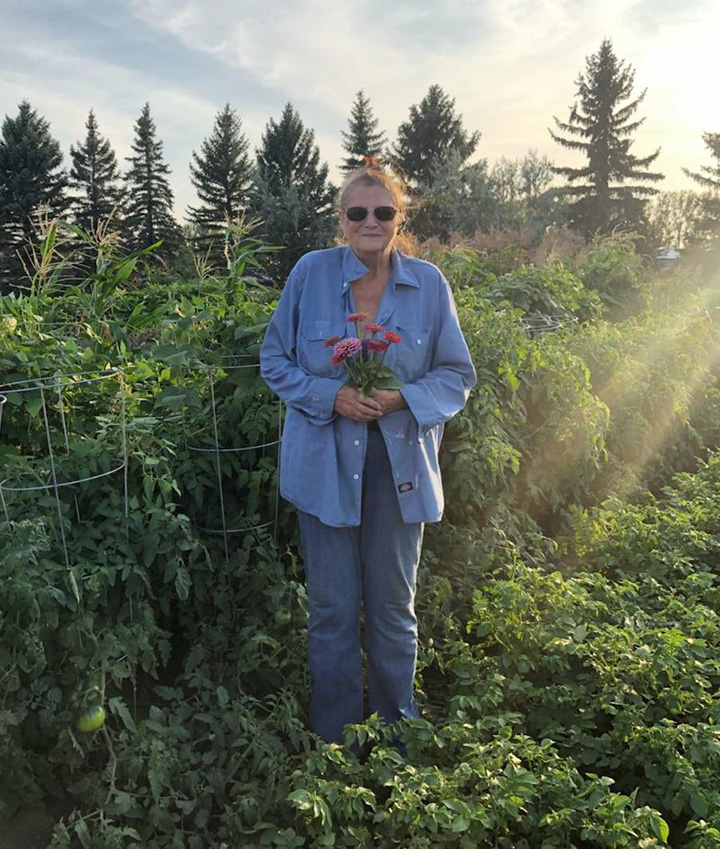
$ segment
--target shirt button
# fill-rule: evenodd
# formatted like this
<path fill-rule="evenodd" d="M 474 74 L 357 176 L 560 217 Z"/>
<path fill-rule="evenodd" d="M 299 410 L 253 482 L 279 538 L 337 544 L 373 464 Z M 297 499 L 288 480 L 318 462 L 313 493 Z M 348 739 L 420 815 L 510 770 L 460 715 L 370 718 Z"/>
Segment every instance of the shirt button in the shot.
<path fill-rule="evenodd" d="M 355 446 L 359 446 L 360 444 L 360 440 L 357 439 L 353 441 Z"/>
<path fill-rule="evenodd" d="M 358 474 L 354 474 L 353 476 L 355 480 L 358 480 L 359 479 L 359 475 Z"/>
<path fill-rule="evenodd" d="M 417 343 L 418 345 L 422 344 L 422 340 L 421 339 L 417 339 Z"/>

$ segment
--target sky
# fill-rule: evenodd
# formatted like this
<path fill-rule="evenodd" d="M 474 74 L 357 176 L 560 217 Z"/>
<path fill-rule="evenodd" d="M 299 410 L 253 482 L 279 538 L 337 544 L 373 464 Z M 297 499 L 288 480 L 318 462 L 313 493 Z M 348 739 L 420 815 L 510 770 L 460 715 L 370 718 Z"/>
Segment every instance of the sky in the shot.
<path fill-rule="evenodd" d="M 481 139 L 473 159 L 520 158 L 532 148 L 558 165 L 580 165 L 583 161 L 550 139 L 553 116 L 566 121 L 588 56 L 598 51 L 603 38 L 611 38 L 616 55 L 635 69 L 635 93 L 647 92 L 635 116 L 645 120 L 634 136 L 632 152 L 642 157 L 662 148 L 653 168 L 667 175 L 658 187 L 665 190 L 697 188 L 681 171 L 714 163 L 702 140 L 702 132 L 720 132 L 720 48 L 720 0 L 353 0 L 112 0 L 0 0 L 0 116 L 13 115 L 24 98 L 46 119 L 69 161 L 69 146 L 83 139 L 88 111 L 93 108 L 102 134 L 109 138 L 124 168 L 134 134 L 133 125 L 147 101 L 170 168 L 177 216 L 196 200 L 187 165 L 211 131 L 216 114 L 228 102 L 237 112 L 254 153 L 270 117 L 278 121 L 286 102 L 292 102 L 314 137 L 336 183 L 343 154 L 341 142 L 356 92 L 362 88 L 391 143 L 413 104 L 418 104 L 435 83 L 452 98 L 467 130 L 481 132 Z"/>

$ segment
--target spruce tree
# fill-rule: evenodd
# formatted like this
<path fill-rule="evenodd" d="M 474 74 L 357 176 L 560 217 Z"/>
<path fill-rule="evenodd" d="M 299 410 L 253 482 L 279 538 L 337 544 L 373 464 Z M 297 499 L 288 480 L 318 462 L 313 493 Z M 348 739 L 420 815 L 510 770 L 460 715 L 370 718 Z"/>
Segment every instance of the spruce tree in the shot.
<path fill-rule="evenodd" d="M 701 166 L 701 172 L 694 172 L 687 169 L 683 168 L 684 173 L 705 188 L 716 192 L 720 192 L 720 133 L 709 133 L 703 133 L 703 140 L 705 145 L 709 150 L 712 157 L 716 160 L 716 164 L 709 166 L 707 165 Z"/>
<path fill-rule="evenodd" d="M 172 214 L 173 195 L 168 178 L 170 170 L 163 157 L 163 143 L 156 138 L 156 126 L 150 114 L 150 106 L 146 103 L 135 125 L 135 138 L 132 144 L 133 156 L 127 157 L 130 167 L 124 177 L 127 195 L 126 212 L 123 224 L 125 239 L 131 249 L 142 249 L 162 239 L 163 244 L 161 250 L 166 255 L 179 245 L 182 237 L 180 229 Z"/>
<path fill-rule="evenodd" d="M 466 194 L 470 186 L 479 186 L 485 176 L 482 167 L 466 174 L 466 161 L 476 149 L 480 136 L 479 132 L 469 133 L 463 129 L 462 117 L 455 114 L 455 101 L 446 94 L 439 85 L 432 85 L 420 104 L 411 106 L 408 120 L 399 126 L 397 143 L 394 148 L 394 163 L 406 180 L 411 194 L 416 198 L 415 211 L 410 221 L 409 228 L 419 239 L 435 238 L 446 239 L 450 236 L 452 216 L 448 215 L 448 207 L 467 205 Z M 453 188 L 452 196 L 447 196 L 446 190 Z"/>
<path fill-rule="evenodd" d="M 565 177 L 570 184 L 562 189 L 566 195 L 574 199 L 570 207 L 570 225 L 587 234 L 611 231 L 616 228 L 642 230 L 645 202 L 659 190 L 644 184 L 662 180 L 664 175 L 646 169 L 659 155 L 659 149 L 646 157 L 638 157 L 631 153 L 632 136 L 645 120 L 631 118 L 644 98 L 646 89 L 633 99 L 634 69 L 616 58 L 610 39 L 602 42 L 599 51 L 587 58 L 585 71 L 576 80 L 578 102 L 572 107 L 567 123 L 554 118 L 557 127 L 565 136 L 550 131 L 552 138 L 562 146 L 583 153 L 589 162 L 583 167 L 553 167 L 554 173 Z"/>
<path fill-rule="evenodd" d="M 188 218 L 196 226 L 198 233 L 197 243 L 199 247 L 214 246 L 215 254 L 223 241 L 226 224 L 242 216 L 248 206 L 251 181 L 251 166 L 248 154 L 248 142 L 241 129 L 241 122 L 235 111 L 228 104 L 217 114 L 211 136 L 203 141 L 199 154 L 193 151 L 190 167 L 191 179 L 202 205 L 189 208 Z"/>
<path fill-rule="evenodd" d="M 271 244 L 283 246 L 285 250 L 273 255 L 272 272 L 283 278 L 303 253 L 327 246 L 335 230 L 333 210 L 334 189 L 328 181 L 328 165 L 320 162 L 320 153 L 315 143 L 313 131 L 305 127 L 297 111 L 288 102 L 278 123 L 270 119 L 263 134 L 261 146 L 258 151 L 253 210 L 263 221 L 263 236 Z"/>
<path fill-rule="evenodd" d="M 23 273 L 23 266 L 17 254 L 23 246 L 36 241 L 33 217 L 43 207 L 52 216 L 62 215 L 67 207 L 65 192 L 67 181 L 61 167 L 63 159 L 59 143 L 51 136 L 48 122 L 39 116 L 27 101 L 21 101 L 16 118 L 5 117 L 0 140 L 0 272 L 3 278 L 0 285 L 5 291 L 15 285 Z"/>
<path fill-rule="evenodd" d="M 348 132 L 341 132 L 343 150 L 349 155 L 343 160 L 341 168 L 342 172 L 347 173 L 363 165 L 365 156 L 378 157 L 382 152 L 386 144 L 385 133 L 378 131 L 379 121 L 374 116 L 369 100 L 361 88 L 357 93 L 351 110 L 351 114 L 348 124 Z"/>
<path fill-rule="evenodd" d="M 118 222 L 121 211 L 118 207 L 122 200 L 121 178 L 115 154 L 108 140 L 99 134 L 97 121 L 91 109 L 86 122 L 87 133 L 84 141 L 78 141 L 77 146 L 71 145 L 70 150 L 72 165 L 69 176 L 70 185 L 78 194 L 71 202 L 75 223 L 85 231 L 93 234 L 97 233 L 99 225 L 112 217 Z"/>
<path fill-rule="evenodd" d="M 702 212 L 698 219 L 696 226 L 698 241 L 711 241 L 720 237 L 720 133 L 709 133 L 703 133 L 703 141 L 717 163 L 713 165 L 702 165 L 699 173 L 683 168 L 684 173 L 708 191 L 701 197 Z"/>
<path fill-rule="evenodd" d="M 462 165 L 476 149 L 480 136 L 479 132 L 469 133 L 463 129 L 462 117 L 455 114 L 455 101 L 446 94 L 439 85 L 432 85 L 420 104 L 411 106 L 408 120 L 400 125 L 394 152 L 396 163 L 411 187 L 432 185 L 433 174 L 452 153 Z"/>

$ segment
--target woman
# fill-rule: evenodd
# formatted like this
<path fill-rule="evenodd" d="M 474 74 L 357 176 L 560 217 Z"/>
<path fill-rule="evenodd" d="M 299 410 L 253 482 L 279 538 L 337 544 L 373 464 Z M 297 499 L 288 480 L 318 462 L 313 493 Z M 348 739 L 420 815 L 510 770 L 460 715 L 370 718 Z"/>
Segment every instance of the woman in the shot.
<path fill-rule="evenodd" d="M 364 607 L 369 709 L 389 722 L 419 715 L 413 693 L 417 643 L 414 597 L 424 523 L 440 520 L 444 503 L 437 455 L 445 422 L 462 409 L 476 377 L 447 282 L 435 266 L 400 253 L 394 246 L 406 218 L 402 186 L 375 165 L 351 172 L 339 194 L 339 220 L 347 245 L 306 254 L 291 271 L 260 351 L 263 378 L 288 406 L 281 451 L 281 494 L 297 507 L 309 600 L 308 652 L 312 683 L 310 717 L 312 728 L 326 741 L 342 741 L 344 725 L 364 721 L 360 625 L 360 608 Z M 400 336 L 401 342 L 389 346 L 384 361 L 405 384 L 398 390 L 373 390 L 368 398 L 348 383 L 343 366 L 332 365 L 328 339 L 351 335 L 348 315 L 366 313 L 367 319 Z"/>

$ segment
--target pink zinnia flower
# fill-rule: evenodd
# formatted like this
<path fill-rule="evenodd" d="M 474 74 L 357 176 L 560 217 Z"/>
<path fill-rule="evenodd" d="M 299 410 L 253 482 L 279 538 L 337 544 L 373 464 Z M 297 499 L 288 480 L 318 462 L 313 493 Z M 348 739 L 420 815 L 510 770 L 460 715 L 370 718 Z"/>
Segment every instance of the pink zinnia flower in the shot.
<path fill-rule="evenodd" d="M 331 362 L 332 365 L 338 365 L 346 361 L 359 352 L 362 348 L 362 341 L 354 337 L 340 340 L 334 347 Z"/>
<path fill-rule="evenodd" d="M 324 347 L 328 348 L 333 347 L 336 343 L 340 341 L 341 337 L 337 335 L 335 335 L 328 338 L 324 343 Z"/>
<path fill-rule="evenodd" d="M 382 325 L 375 323 L 368 323 L 364 325 L 364 329 L 369 332 L 373 333 L 382 332 L 384 329 Z"/>
<path fill-rule="evenodd" d="M 384 337 L 387 342 L 391 344 L 397 344 L 402 341 L 401 337 L 397 334 L 391 331 L 385 331 Z"/>
<path fill-rule="evenodd" d="M 389 346 L 388 342 L 381 340 L 369 340 L 365 343 L 368 350 L 379 353 L 385 352 Z"/>
<path fill-rule="evenodd" d="M 357 312 L 349 315 L 346 320 L 349 323 L 355 323 L 365 321 L 369 318 L 369 313 L 365 312 Z"/>

